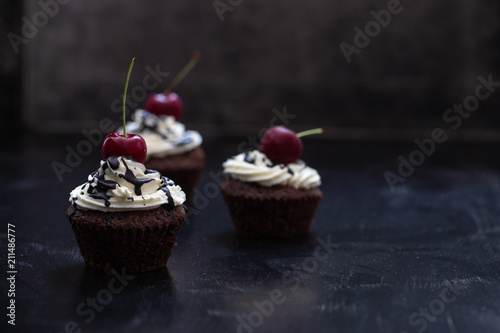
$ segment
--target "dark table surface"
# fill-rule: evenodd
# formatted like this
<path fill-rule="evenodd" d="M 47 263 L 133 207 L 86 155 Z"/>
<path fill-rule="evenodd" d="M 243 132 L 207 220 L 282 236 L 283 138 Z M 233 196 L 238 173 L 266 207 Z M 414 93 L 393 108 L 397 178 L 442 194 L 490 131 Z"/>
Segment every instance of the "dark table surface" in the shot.
<path fill-rule="evenodd" d="M 500 332 L 500 167 L 495 158 L 499 148 L 494 145 L 443 145 L 392 192 L 383 176 L 385 171 L 397 172 L 398 155 L 409 156 L 415 145 L 327 142 L 311 138 L 305 146 L 303 158 L 321 173 L 323 197 L 310 233 L 307 237 L 290 240 L 242 239 L 237 237 L 221 195 L 215 191 L 210 171 L 220 172 L 222 162 L 236 151 L 241 140 L 207 140 L 204 144 L 208 158 L 206 170 L 198 188 L 205 198 L 198 203 L 199 214 L 193 214 L 181 230 L 173 253 L 166 268 L 155 272 L 131 275 L 121 272 L 116 276 L 107 276 L 85 268 L 65 213 L 70 190 L 82 183 L 97 166 L 100 148 L 96 148 L 59 181 L 50 165 L 55 161 L 64 163 L 67 145 L 76 148 L 82 137 L 26 137 L 0 153 L 1 177 L 1 246 L 3 310 L 1 326 L 15 332 L 360 332 Z M 7 235 L 7 223 L 15 225 L 15 296 L 8 298 Z M 15 299 L 15 326 L 7 325 L 8 301 Z"/>

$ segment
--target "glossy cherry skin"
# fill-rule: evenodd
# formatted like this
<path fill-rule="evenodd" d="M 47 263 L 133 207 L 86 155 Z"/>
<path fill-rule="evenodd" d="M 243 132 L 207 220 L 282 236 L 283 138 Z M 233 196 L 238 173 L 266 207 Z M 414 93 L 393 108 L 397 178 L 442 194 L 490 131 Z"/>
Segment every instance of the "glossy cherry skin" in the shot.
<path fill-rule="evenodd" d="M 175 93 L 170 93 L 166 95 L 161 93 L 149 95 L 146 100 L 145 105 L 145 109 L 151 113 L 158 115 L 164 115 L 173 116 L 177 122 L 181 117 L 183 107 L 182 102 L 179 96 Z"/>
<path fill-rule="evenodd" d="M 299 159 L 302 153 L 303 146 L 300 138 L 296 136 L 296 133 L 282 126 L 276 126 L 269 129 L 264 135 L 261 140 L 259 150 L 263 153 L 275 164 L 287 164 L 295 162 Z"/>
<path fill-rule="evenodd" d="M 127 137 L 124 137 L 123 134 L 117 132 L 113 132 L 108 134 L 103 143 L 102 148 L 102 158 L 105 159 L 112 156 L 129 156 L 138 162 L 142 163 L 146 160 L 147 148 L 145 140 L 139 135 L 135 134 L 127 134 Z"/>

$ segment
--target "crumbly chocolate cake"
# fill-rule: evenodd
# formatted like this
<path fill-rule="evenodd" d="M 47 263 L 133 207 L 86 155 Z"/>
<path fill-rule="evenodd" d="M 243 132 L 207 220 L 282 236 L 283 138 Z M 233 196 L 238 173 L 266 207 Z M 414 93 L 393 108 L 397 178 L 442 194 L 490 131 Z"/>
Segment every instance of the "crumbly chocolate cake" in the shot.
<path fill-rule="evenodd" d="M 183 205 L 172 208 L 165 204 L 157 208 L 149 210 L 126 211 L 120 212 L 106 212 L 95 210 L 79 210 L 72 204 L 66 213 L 73 230 L 82 255 L 86 264 L 91 268 L 111 274 L 112 269 L 124 268 L 129 273 L 150 271 L 165 267 L 174 247 L 176 238 L 181 225 L 186 220 L 186 213 Z"/>
<path fill-rule="evenodd" d="M 245 237 L 274 237 L 289 238 L 301 235 L 307 234 L 311 226 L 316 209 L 322 196 L 322 192 L 317 188 L 305 190 L 297 189 L 289 186 L 277 185 L 269 187 L 264 187 L 254 183 L 244 182 L 228 178 L 221 185 L 221 190 L 238 234 Z"/>
<path fill-rule="evenodd" d="M 187 201 L 192 200 L 193 191 L 200 179 L 201 174 L 205 164 L 205 153 L 200 145 L 192 150 L 181 154 L 171 155 L 161 158 L 153 157 L 146 161 L 145 164 L 147 168 L 159 171 L 163 175 L 173 180 L 177 184 L 181 186 L 186 195 Z"/>

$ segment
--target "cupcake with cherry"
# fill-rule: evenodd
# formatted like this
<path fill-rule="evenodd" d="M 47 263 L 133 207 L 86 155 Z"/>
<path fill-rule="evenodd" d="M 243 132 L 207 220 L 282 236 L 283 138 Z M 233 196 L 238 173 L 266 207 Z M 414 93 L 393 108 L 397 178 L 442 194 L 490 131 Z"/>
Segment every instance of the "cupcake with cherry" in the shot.
<path fill-rule="evenodd" d="M 110 274 L 115 270 L 124 269 L 128 272 L 145 272 L 165 267 L 172 252 L 181 224 L 186 220 L 186 212 L 183 204 L 186 198 L 184 191 L 170 179 L 162 175 L 157 171 L 146 168 L 144 164 L 147 154 L 147 146 L 145 140 L 138 134 L 127 134 L 126 130 L 122 133 L 114 132 L 107 136 L 102 145 L 102 158 L 97 169 L 89 175 L 87 181 L 71 191 L 69 199 L 71 204 L 66 213 L 85 263 L 90 268 Z M 129 70 L 126 87 L 135 58 L 134 57 Z M 125 107 L 122 112 L 125 116 Z"/>
<path fill-rule="evenodd" d="M 302 132 L 297 134 L 286 128 L 277 126 L 269 129 L 263 136 L 258 150 L 248 151 L 231 157 L 223 163 L 223 170 L 227 177 L 221 185 L 221 191 L 236 229 L 237 234 L 244 237 L 269 237 L 290 238 L 307 234 L 310 229 L 318 205 L 322 197 L 322 193 L 319 188 L 321 184 L 321 178 L 316 170 L 308 166 L 300 158 L 303 147 L 301 137 L 322 132 L 322 128 Z"/>
<path fill-rule="evenodd" d="M 145 109 L 138 109 L 131 115 L 131 119 L 126 125 L 127 132 L 139 134 L 145 139 L 147 147 L 146 167 L 157 170 L 162 174 L 174 180 L 183 188 L 189 200 L 192 196 L 193 191 L 199 181 L 203 169 L 205 165 L 205 154 L 201 145 L 203 140 L 199 132 L 192 130 L 186 130 L 185 125 L 180 122 L 183 111 L 183 104 L 180 97 L 173 90 L 197 63 L 200 58 L 199 52 L 194 52 L 193 56 L 188 63 L 174 79 L 163 93 L 156 93 L 147 97 L 145 104 Z"/>

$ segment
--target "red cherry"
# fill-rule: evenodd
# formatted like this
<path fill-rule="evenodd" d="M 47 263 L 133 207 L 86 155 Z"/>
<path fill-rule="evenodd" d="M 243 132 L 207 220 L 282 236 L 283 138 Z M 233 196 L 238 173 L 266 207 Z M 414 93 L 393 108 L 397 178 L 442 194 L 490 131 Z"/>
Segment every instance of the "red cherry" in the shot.
<path fill-rule="evenodd" d="M 177 94 L 172 92 L 173 93 L 165 94 L 163 93 L 153 94 L 148 97 L 145 104 L 145 109 L 150 112 L 157 115 L 164 115 L 173 116 L 177 122 L 180 120 L 182 111 L 182 103 L 180 98 Z"/>
<path fill-rule="evenodd" d="M 180 120 L 182 111 L 182 102 L 178 95 L 172 92 L 173 90 L 184 78 L 200 60 L 200 55 L 199 51 L 195 51 L 190 60 L 176 76 L 163 93 L 150 95 L 147 99 L 145 105 L 145 109 L 150 112 L 157 115 L 162 115 L 173 116 L 177 122 Z"/>
<path fill-rule="evenodd" d="M 145 140 L 139 135 L 135 134 L 127 134 L 126 138 L 123 134 L 116 132 L 108 134 L 103 143 L 102 148 L 102 158 L 105 159 L 112 156 L 129 156 L 138 162 L 143 163 L 146 158 L 147 148 Z"/>
<path fill-rule="evenodd" d="M 301 155 L 303 146 L 300 138 L 296 134 L 296 133 L 282 126 L 275 126 L 266 131 L 261 140 L 259 150 L 263 153 L 275 164 L 288 164 L 297 161 Z"/>
<path fill-rule="evenodd" d="M 140 135 L 134 134 L 126 134 L 125 108 L 127 91 L 130 75 L 136 58 L 134 57 L 131 62 L 127 76 L 125 86 L 123 97 L 123 134 L 115 132 L 108 134 L 103 143 L 101 152 L 103 160 L 113 156 L 129 156 L 136 160 L 137 162 L 144 163 L 146 158 L 147 150 L 146 142 Z"/>

